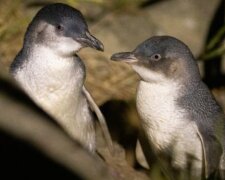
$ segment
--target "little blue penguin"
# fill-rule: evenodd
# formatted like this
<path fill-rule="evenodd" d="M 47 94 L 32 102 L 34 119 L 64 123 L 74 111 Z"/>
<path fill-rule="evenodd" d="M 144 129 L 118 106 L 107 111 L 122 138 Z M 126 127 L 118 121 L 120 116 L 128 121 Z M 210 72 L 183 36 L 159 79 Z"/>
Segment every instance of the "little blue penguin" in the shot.
<path fill-rule="evenodd" d="M 77 54 L 79 50 L 85 47 L 90 47 L 103 52 L 104 46 L 100 41 L 90 34 L 87 24 L 81 12 L 74 8 L 62 3 L 57 3 L 48 5 L 39 10 L 28 27 L 25 36 L 23 46 L 11 65 L 10 72 L 21 87 L 36 103 L 53 117 L 65 130 L 69 135 L 80 142 L 86 148 L 93 152 L 96 148 L 94 117 L 91 110 L 94 110 L 100 119 L 100 124 L 103 125 L 103 132 L 108 133 L 106 139 L 111 140 L 105 122 L 102 122 L 103 117 L 100 111 L 90 95 L 84 86 L 85 77 L 86 73 L 84 64 Z"/>
<path fill-rule="evenodd" d="M 141 143 L 150 168 L 159 160 L 164 169 L 170 170 L 174 172 L 188 172 L 191 177 L 207 178 L 216 177 L 221 177 L 225 169 L 224 153 L 225 143 L 225 136 L 224 132 L 225 118 L 223 111 L 216 101 L 208 88 L 201 79 L 197 63 L 188 47 L 182 42 L 174 37 L 166 36 L 155 36 L 148 39 L 139 45 L 131 52 L 124 52 L 113 54 L 111 59 L 115 61 L 122 61 L 131 65 L 134 70 L 140 77 L 140 81 L 137 89 L 136 106 L 140 117 L 143 130 L 146 137 L 144 142 Z M 150 148 L 144 148 L 147 142 Z M 174 179 L 179 175 L 175 174 Z"/>

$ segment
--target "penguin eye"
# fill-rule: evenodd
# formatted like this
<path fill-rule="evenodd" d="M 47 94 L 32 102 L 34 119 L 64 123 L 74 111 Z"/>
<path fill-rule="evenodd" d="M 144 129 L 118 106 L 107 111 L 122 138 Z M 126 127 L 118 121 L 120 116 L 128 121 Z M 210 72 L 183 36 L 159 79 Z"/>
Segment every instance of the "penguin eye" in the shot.
<path fill-rule="evenodd" d="M 56 28 L 58 31 L 62 31 L 63 30 L 63 26 L 59 24 L 58 25 L 57 23 Z"/>
<path fill-rule="evenodd" d="M 153 54 L 150 58 L 152 59 L 150 60 L 157 61 L 161 59 L 161 55 L 159 54 Z"/>

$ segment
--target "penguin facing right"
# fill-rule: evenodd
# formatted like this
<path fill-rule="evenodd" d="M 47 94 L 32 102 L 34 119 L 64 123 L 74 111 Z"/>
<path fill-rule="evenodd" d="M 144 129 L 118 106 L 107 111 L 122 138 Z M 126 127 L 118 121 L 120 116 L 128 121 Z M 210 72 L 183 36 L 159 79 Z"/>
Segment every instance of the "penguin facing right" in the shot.
<path fill-rule="evenodd" d="M 65 4 L 59 3 L 48 5 L 39 10 L 28 27 L 25 35 L 23 47 L 17 55 L 10 67 L 10 72 L 14 78 L 22 88 L 32 99 L 38 105 L 55 119 L 71 137 L 81 143 L 87 149 L 93 153 L 96 149 L 95 124 L 92 110 L 94 110 L 99 119 L 107 143 L 111 149 L 112 141 L 103 116 L 89 93 L 86 89 L 84 85 L 86 74 L 85 66 L 83 62 L 77 54 L 79 50 L 86 47 L 90 47 L 103 52 L 104 47 L 102 43 L 89 32 L 87 23 L 79 10 Z"/>

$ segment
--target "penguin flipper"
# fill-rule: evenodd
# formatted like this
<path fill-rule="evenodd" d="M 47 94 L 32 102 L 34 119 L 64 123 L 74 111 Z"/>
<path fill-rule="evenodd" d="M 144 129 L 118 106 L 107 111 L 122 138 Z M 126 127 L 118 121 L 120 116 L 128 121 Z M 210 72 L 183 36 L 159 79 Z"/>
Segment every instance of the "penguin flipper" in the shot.
<path fill-rule="evenodd" d="M 222 155 L 222 146 L 217 137 L 214 135 L 210 133 L 209 133 L 202 129 L 198 127 L 197 129 L 197 133 L 200 139 L 202 145 L 203 155 L 203 169 L 202 167 L 203 174 L 202 172 L 203 177 L 207 179 L 215 176 L 219 169 L 220 160 Z"/>
<path fill-rule="evenodd" d="M 110 153 L 113 153 L 113 145 L 111 137 L 107 126 L 106 121 L 103 114 L 102 113 L 92 97 L 85 87 L 84 85 L 83 88 L 83 92 L 85 96 L 86 97 L 89 104 L 89 105 L 96 115 L 100 124 L 100 126 L 103 132 L 106 143 L 109 149 Z"/>

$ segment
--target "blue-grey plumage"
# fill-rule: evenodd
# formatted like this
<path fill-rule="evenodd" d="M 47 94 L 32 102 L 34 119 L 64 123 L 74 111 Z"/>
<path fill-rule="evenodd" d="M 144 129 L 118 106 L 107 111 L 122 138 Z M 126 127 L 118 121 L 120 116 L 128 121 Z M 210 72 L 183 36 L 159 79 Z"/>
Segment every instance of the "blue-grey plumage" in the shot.
<path fill-rule="evenodd" d="M 151 168 L 156 159 L 169 165 L 173 169 L 189 172 L 192 177 L 205 178 L 216 176 L 220 170 L 222 176 L 225 169 L 224 155 L 225 141 L 225 117 L 221 108 L 217 103 L 209 90 L 201 79 L 197 63 L 188 47 L 182 42 L 175 38 L 168 36 L 155 36 L 138 45 L 134 51 L 118 53 L 114 54 L 111 59 L 117 61 L 121 61 L 129 63 L 132 67 L 139 75 L 141 79 L 137 91 L 137 108 L 142 124 L 143 132 L 151 149 L 143 149 Z"/>
<path fill-rule="evenodd" d="M 90 102 L 90 97 L 86 97 L 87 92 L 84 86 L 85 76 L 86 74 L 85 67 L 82 61 L 76 53 L 83 47 L 89 47 L 103 51 L 103 45 L 100 41 L 90 34 L 88 27 L 82 14 L 77 10 L 65 4 L 58 3 L 45 6 L 45 7 L 40 10 L 29 25 L 26 32 L 23 46 L 11 65 L 10 72 L 29 96 L 41 107 L 57 120 L 57 121 L 68 133 L 91 151 L 95 151 L 95 132 L 93 116 L 90 107 L 90 103 L 93 105 L 94 101 Z"/>

